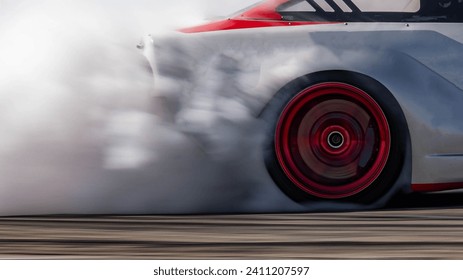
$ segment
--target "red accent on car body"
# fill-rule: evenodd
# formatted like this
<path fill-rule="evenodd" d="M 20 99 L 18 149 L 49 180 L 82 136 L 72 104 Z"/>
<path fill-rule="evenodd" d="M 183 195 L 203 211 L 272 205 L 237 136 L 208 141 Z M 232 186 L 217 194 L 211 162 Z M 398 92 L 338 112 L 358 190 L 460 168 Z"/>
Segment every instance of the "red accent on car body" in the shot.
<path fill-rule="evenodd" d="M 260 28 L 264 27 L 295 26 L 321 24 L 326 24 L 326 22 L 294 21 L 286 21 L 282 19 L 281 15 L 277 12 L 277 8 L 289 0 L 270 0 L 259 4 L 240 14 L 230 18 L 216 21 L 192 27 L 179 29 L 179 31 L 185 33 L 196 33 L 216 31 L 227 30 L 241 29 Z"/>
<path fill-rule="evenodd" d="M 449 190 L 458 189 L 463 187 L 463 182 L 455 182 L 451 183 L 432 183 L 416 184 L 412 184 L 412 191 L 417 192 L 429 192 L 442 191 Z"/>
<path fill-rule="evenodd" d="M 320 24 L 322 23 L 317 22 L 301 22 L 277 21 L 251 20 L 232 19 L 234 18 L 224 20 L 216 21 L 202 25 L 186 28 L 181 29 L 178 31 L 185 33 L 196 33 L 216 31 L 226 30 L 243 29 L 260 28 L 264 27 L 293 26 Z"/>

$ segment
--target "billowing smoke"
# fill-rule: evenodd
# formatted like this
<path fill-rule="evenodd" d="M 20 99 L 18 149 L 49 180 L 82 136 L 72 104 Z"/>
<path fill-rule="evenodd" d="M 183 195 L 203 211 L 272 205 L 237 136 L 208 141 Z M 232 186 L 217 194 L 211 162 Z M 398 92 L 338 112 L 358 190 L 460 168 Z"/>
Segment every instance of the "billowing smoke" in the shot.
<path fill-rule="evenodd" d="M 250 115 L 219 114 L 207 116 L 200 128 L 159 119 L 158 107 L 152 98 L 153 80 L 145 59 L 135 47 L 141 37 L 149 33 L 159 33 L 195 23 L 217 15 L 226 15 L 255 1 L 176 0 L 170 1 L 136 0 L 132 1 L 95 0 L 2 0 L 0 5 L 0 126 L 2 131 L 0 139 L 0 215 L 71 213 L 173 213 L 287 211 L 298 210 L 299 206 L 285 197 L 269 178 L 262 163 L 260 145 L 262 139 L 260 122 Z M 207 137 L 195 136 L 200 135 L 206 131 Z"/>

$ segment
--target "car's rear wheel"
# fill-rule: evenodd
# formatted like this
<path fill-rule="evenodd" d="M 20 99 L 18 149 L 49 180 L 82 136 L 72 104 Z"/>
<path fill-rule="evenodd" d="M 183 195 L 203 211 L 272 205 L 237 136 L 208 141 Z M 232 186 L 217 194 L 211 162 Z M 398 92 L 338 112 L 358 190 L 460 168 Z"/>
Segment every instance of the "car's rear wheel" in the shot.
<path fill-rule="evenodd" d="M 397 102 L 389 91 L 378 82 L 364 75 L 341 71 L 332 71 L 313 74 L 297 79 L 283 88 L 268 105 L 263 115 L 271 124 L 266 156 L 266 164 L 272 176 L 283 191 L 296 200 L 304 200 L 310 198 L 334 200 L 346 200 L 367 203 L 378 198 L 387 191 L 397 177 L 403 164 L 403 156 L 399 148 L 404 137 L 395 129 L 404 123 L 403 115 Z"/>

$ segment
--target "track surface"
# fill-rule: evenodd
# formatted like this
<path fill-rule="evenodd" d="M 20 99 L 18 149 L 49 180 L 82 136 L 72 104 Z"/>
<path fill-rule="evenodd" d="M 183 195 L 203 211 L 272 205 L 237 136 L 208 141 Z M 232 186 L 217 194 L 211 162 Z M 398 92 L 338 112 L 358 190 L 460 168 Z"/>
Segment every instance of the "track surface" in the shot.
<path fill-rule="evenodd" d="M 404 201 L 395 201 L 388 209 L 380 211 L 348 213 L 243 215 L 198 216 L 75 216 L 18 217 L 0 218 L 0 258 L 9 259 L 199 259 L 218 259 L 222 258 L 245 259 L 285 258 L 328 259 L 463 259 L 463 195 L 442 194 L 444 195 L 426 195 L 411 197 L 414 202 L 413 208 L 403 208 Z"/>

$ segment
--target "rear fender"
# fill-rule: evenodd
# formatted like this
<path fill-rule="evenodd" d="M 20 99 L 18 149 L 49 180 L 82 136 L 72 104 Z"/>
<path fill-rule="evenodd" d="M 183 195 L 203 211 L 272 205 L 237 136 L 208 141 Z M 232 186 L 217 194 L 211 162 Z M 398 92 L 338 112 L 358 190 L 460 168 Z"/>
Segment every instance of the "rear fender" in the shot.
<path fill-rule="evenodd" d="M 177 34 L 168 38 L 151 39 L 151 52 L 156 53 L 150 60 L 155 78 L 156 94 L 176 104 L 171 112 L 174 120 L 180 110 L 197 106 L 191 101 L 200 96 L 235 99 L 244 107 L 243 114 L 258 115 L 278 90 L 291 81 L 308 74 L 322 71 L 343 70 L 361 73 L 378 81 L 393 94 L 403 111 L 409 128 L 411 145 L 412 183 L 427 183 L 463 181 L 460 171 L 463 167 L 463 147 L 463 122 L 455 121 L 463 119 L 463 95 L 461 89 L 463 79 L 458 70 L 463 63 L 463 48 L 461 44 L 439 33 L 431 31 L 401 31 L 349 32 L 341 31 L 309 32 L 303 28 L 291 28 L 291 32 L 284 28 L 276 30 L 250 30 L 207 33 L 191 35 Z"/>

